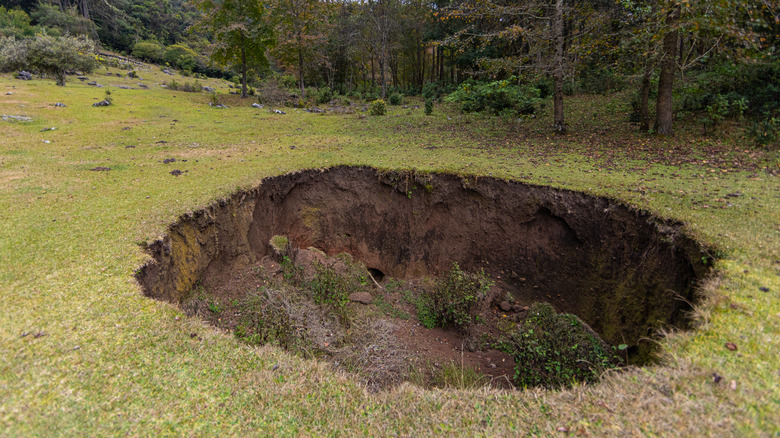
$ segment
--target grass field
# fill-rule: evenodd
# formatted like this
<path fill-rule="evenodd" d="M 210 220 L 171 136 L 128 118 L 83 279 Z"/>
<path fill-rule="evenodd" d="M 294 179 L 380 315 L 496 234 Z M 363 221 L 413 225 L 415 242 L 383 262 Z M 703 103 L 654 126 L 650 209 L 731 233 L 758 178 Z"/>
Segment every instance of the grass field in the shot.
<path fill-rule="evenodd" d="M 777 153 L 755 149 L 736 126 L 725 126 L 716 134 L 702 138 L 700 128 L 680 123 L 677 137 L 666 140 L 638 134 L 626 122 L 627 96 L 578 96 L 567 99 L 570 134 L 553 137 L 546 115 L 520 122 L 462 114 L 437 106 L 433 116 L 424 116 L 422 109 L 390 107 L 388 116 L 321 115 L 285 108 L 286 116 L 249 107 L 251 102 L 223 94 L 228 109 L 211 108 L 207 94 L 176 92 L 154 85 L 172 78 L 156 70 L 138 72 L 150 89 L 120 89 L 117 85 L 136 86 L 137 80 L 105 76 L 103 70 L 89 76 L 105 86 L 99 89 L 72 78 L 64 89 L 47 80 L 20 81 L 0 75 L 0 114 L 30 116 L 34 121 L 0 123 L 0 436 L 58 436 L 393 435 L 414 436 L 437 435 L 494 436 L 527 435 L 664 436 L 780 436 L 780 206 L 780 162 Z M 185 317 L 178 307 L 144 298 L 132 274 L 147 258 L 138 243 L 153 241 L 180 215 L 257 183 L 264 177 L 298 169 L 353 164 L 495 176 L 609 196 L 685 223 L 689 232 L 717 249 L 716 277 L 702 285 L 703 302 L 696 309 L 697 330 L 661 338 L 662 364 L 606 376 L 602 383 L 564 391 L 426 390 L 407 384 L 383 393 L 371 393 L 321 362 L 305 360 L 272 347 L 252 348 L 198 320 Z M 110 90 L 114 105 L 102 109 L 90 106 Z M 223 91 L 225 84 L 203 81 Z"/>

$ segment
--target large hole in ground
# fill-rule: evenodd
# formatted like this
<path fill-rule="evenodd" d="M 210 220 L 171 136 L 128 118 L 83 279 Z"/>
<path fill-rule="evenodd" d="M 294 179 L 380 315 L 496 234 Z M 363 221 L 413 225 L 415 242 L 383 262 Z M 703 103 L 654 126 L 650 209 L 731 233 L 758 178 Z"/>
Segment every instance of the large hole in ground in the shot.
<path fill-rule="evenodd" d="M 197 315 L 251 343 L 272 343 L 328 360 L 376 388 L 407 380 L 426 385 L 476 385 L 511 386 L 511 382 L 535 383 L 515 373 L 543 374 L 561 364 L 535 364 L 522 345 L 536 345 L 536 350 L 567 348 L 557 344 L 550 347 L 528 330 L 547 328 L 555 341 L 571 337 L 573 351 L 585 338 L 600 352 L 619 362 L 647 363 L 655 331 L 663 327 L 687 327 L 686 313 L 696 298 L 695 287 L 708 270 L 706 250 L 681 231 L 681 225 L 601 197 L 490 178 L 379 170 L 361 167 L 338 167 L 326 170 L 309 170 L 268 178 L 257 187 L 180 218 L 163 238 L 147 246 L 152 258 L 136 275 L 147 296 L 179 304 L 188 314 Z M 551 304 L 557 312 L 576 315 L 558 320 L 580 328 L 579 334 L 558 331 L 537 318 L 547 310 L 540 302 Z M 476 299 L 441 295 L 448 287 Z M 595 360 L 585 352 L 574 362 L 581 367 Z M 431 299 L 462 305 L 457 309 L 433 305 Z"/>

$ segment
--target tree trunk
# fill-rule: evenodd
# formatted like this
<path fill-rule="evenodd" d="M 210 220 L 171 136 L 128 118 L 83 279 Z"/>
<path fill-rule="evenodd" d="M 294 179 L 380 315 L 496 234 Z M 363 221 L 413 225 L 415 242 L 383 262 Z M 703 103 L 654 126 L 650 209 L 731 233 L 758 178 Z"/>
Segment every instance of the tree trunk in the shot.
<path fill-rule="evenodd" d="M 656 109 L 656 114 L 655 129 L 658 134 L 665 136 L 671 136 L 674 134 L 673 129 L 673 85 L 676 67 L 676 61 L 678 36 L 678 32 L 674 27 L 679 15 L 679 9 L 676 8 L 671 11 L 667 17 L 666 24 L 671 28 L 664 37 L 663 44 L 663 50 L 659 80 Z"/>
<path fill-rule="evenodd" d="M 648 132 L 650 124 L 648 105 L 649 107 L 650 82 L 653 69 L 651 63 L 647 61 L 642 79 L 640 93 L 641 97 L 639 112 L 640 118 L 640 132 Z"/>
<path fill-rule="evenodd" d="M 381 98 L 384 99 L 386 98 L 386 85 L 385 68 L 385 64 L 386 60 L 385 57 L 384 50 L 380 53 L 379 62 L 380 77 L 381 87 Z"/>
<path fill-rule="evenodd" d="M 300 30 L 297 34 L 298 51 L 299 73 L 299 84 L 301 92 L 301 99 L 305 99 L 304 69 L 304 62 L 302 40 Z"/>
<path fill-rule="evenodd" d="M 241 70 L 242 76 L 242 93 L 241 97 L 246 99 L 248 95 L 247 92 L 247 64 L 245 51 L 242 48 L 241 53 L 241 62 L 242 62 L 241 66 L 242 72 Z"/>
<path fill-rule="evenodd" d="M 555 56 L 553 73 L 554 115 L 554 129 L 556 133 L 563 134 L 566 130 L 564 118 L 563 80 L 564 78 L 564 43 L 563 8 L 563 0 L 556 0 L 554 15 L 553 29 L 555 40 Z"/>
<path fill-rule="evenodd" d="M 83 18 L 87 19 L 88 20 L 90 19 L 90 15 L 89 11 L 88 0 L 81 0 L 81 10 Z"/>

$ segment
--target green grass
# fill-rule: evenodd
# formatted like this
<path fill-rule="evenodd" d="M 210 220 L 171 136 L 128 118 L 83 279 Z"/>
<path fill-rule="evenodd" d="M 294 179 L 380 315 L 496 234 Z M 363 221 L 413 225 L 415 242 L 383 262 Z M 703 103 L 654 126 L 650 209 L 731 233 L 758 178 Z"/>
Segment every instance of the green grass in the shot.
<path fill-rule="evenodd" d="M 113 107 L 91 108 L 106 92 L 72 80 L 63 89 L 44 79 L 24 82 L 0 76 L 0 114 L 33 116 L 30 123 L 0 123 L 0 370 L 0 428 L 5 436 L 106 435 L 472 435 L 554 434 L 558 426 L 595 435 L 771 436 L 780 433 L 780 391 L 776 357 L 780 347 L 780 190 L 777 155 L 753 149 L 734 126 L 712 137 L 700 137 L 700 128 L 680 125 L 678 137 L 666 140 L 635 134 L 626 123 L 627 98 L 583 96 L 566 99 L 571 134 L 558 138 L 549 133 L 547 115 L 520 123 L 458 113 L 439 105 L 432 116 L 392 105 L 384 117 L 320 115 L 287 109 L 288 115 L 273 115 L 233 96 L 223 96 L 227 111 L 208 107 L 208 94 L 175 92 L 152 86 L 171 77 L 154 70 L 139 73 L 151 90 L 125 90 L 109 85 L 134 84 L 138 81 L 89 75 L 112 90 Z M 705 285 L 706 300 L 697 308 L 698 331 L 672 334 L 659 341 L 664 351 L 663 365 L 609 375 L 599 384 L 561 391 L 424 390 L 408 384 L 386 392 L 372 394 L 320 362 L 302 359 L 272 346 L 253 348 L 168 304 L 145 298 L 131 275 L 147 258 L 138 244 L 158 238 L 179 215 L 257 183 L 264 177 L 298 169 L 353 164 L 495 176 L 614 197 L 664 216 L 682 220 L 692 234 L 719 249 L 718 278 Z M 226 86 L 215 81 L 202 81 L 225 92 Z M 107 172 L 89 171 L 98 165 L 113 168 Z M 725 342 L 737 343 L 737 352 L 724 347 Z M 186 173 L 175 178 L 170 173 L 174 168 Z M 713 372 L 724 378 L 714 384 Z"/>

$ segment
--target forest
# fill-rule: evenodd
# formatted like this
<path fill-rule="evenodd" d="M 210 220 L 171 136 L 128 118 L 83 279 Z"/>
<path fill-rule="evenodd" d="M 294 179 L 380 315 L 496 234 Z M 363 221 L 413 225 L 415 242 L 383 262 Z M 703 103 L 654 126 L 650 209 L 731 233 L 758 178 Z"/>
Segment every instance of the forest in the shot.
<path fill-rule="evenodd" d="M 696 118 L 706 131 L 726 119 L 748 120 L 752 137 L 760 144 L 776 144 L 780 127 L 778 112 L 780 73 L 776 47 L 780 26 L 778 6 L 769 0 L 647 0 L 531 0 L 520 2 L 488 0 L 377 0 L 355 1 L 289 0 L 109 0 L 40 0 L 33 2 L 6 0 L 0 2 L 0 36 L 22 40 L 41 32 L 51 35 L 83 35 L 98 42 L 106 49 L 183 70 L 191 74 L 228 78 L 241 85 L 244 98 L 271 79 L 285 86 L 298 88 L 301 101 L 312 91 L 320 101 L 336 95 L 374 99 L 402 95 L 422 95 L 429 100 L 448 95 L 466 111 L 524 114 L 533 113 L 538 101 L 552 95 L 555 131 L 565 132 L 564 98 L 575 93 L 604 93 L 633 89 L 631 119 L 642 130 L 672 136 L 674 117 Z"/>

